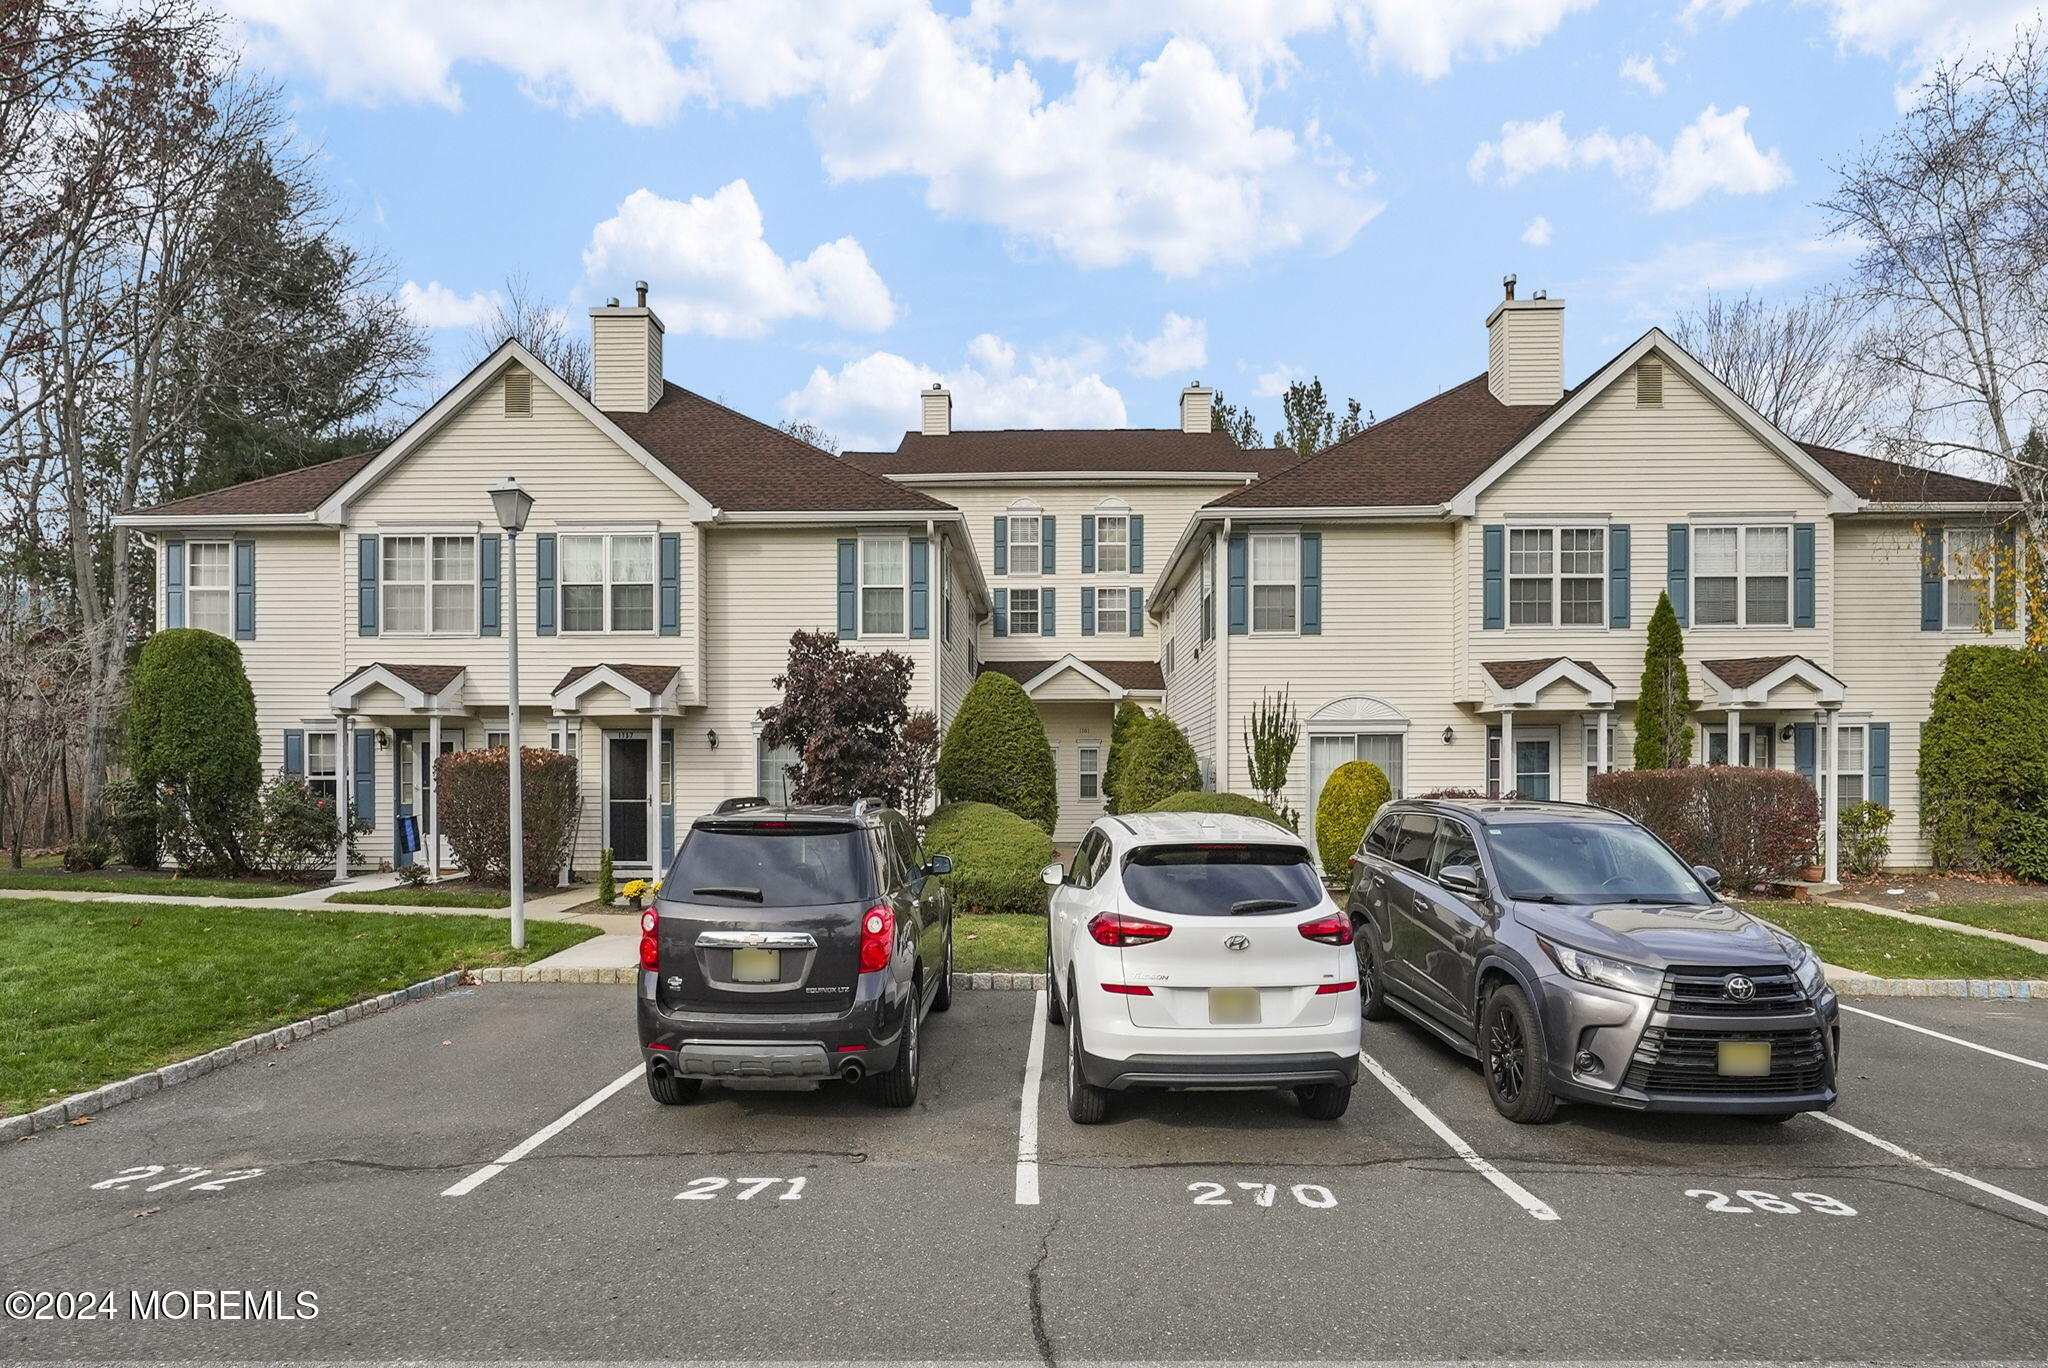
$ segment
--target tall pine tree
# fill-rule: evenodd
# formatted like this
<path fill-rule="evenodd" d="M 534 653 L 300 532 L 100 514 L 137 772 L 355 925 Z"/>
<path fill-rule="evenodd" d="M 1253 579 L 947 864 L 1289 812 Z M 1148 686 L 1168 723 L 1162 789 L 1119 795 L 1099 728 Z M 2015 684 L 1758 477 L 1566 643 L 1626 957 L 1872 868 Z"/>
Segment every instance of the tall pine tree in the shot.
<path fill-rule="evenodd" d="M 1683 767 L 1691 762 L 1694 730 L 1688 719 L 1696 706 L 1690 695 L 1690 682 L 1684 658 L 1682 632 L 1668 595 L 1662 593 L 1648 626 L 1645 662 L 1637 703 L 1633 766 L 1639 770 Z"/>

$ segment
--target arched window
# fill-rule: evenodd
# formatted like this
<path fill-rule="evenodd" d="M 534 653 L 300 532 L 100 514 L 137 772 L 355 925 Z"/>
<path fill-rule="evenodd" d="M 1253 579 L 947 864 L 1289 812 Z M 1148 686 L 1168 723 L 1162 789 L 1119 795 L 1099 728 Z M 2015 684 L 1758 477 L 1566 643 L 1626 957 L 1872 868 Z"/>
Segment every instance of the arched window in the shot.
<path fill-rule="evenodd" d="M 1305 725 L 1309 746 L 1309 810 L 1312 814 L 1330 774 L 1340 765 L 1356 759 L 1377 765 L 1387 776 L 1394 797 L 1404 793 L 1405 739 L 1410 723 L 1400 711 L 1379 698 L 1355 694 L 1326 704 L 1307 719 Z"/>

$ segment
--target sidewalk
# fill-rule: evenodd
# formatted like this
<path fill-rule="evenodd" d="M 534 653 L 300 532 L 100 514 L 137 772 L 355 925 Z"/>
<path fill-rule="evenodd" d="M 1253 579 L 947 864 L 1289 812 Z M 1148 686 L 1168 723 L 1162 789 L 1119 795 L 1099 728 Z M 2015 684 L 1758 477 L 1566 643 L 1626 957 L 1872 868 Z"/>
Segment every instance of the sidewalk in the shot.
<path fill-rule="evenodd" d="M 397 904 L 333 904 L 327 899 L 340 892 L 369 892 L 398 887 L 400 882 L 394 874 L 371 874 L 279 897 L 193 897 L 139 892 L 0 889 L 0 899 L 49 899 L 61 901 L 141 903 L 197 907 L 274 907 L 336 911 L 405 914 L 477 915 L 508 918 L 507 908 L 426 907 Z M 568 922 L 596 926 L 608 934 L 638 934 L 638 919 L 628 908 L 607 912 L 579 912 L 572 910 L 592 900 L 592 887 L 586 884 L 529 895 L 526 906 L 528 920 Z"/>
<path fill-rule="evenodd" d="M 1837 898 L 1825 899 L 1826 904 L 1888 917 L 1937 929 L 1957 932 L 2001 941 L 2048 955 L 2048 941 L 2027 937 L 2012 933 L 1945 920 L 1917 913 Z"/>

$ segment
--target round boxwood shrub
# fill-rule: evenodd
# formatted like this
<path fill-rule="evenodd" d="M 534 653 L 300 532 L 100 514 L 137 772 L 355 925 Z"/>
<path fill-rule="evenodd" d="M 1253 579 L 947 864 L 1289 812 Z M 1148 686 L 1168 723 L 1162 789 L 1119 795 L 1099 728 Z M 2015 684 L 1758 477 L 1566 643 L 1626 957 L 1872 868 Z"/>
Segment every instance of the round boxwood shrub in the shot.
<path fill-rule="evenodd" d="M 946 803 L 988 803 L 1015 813 L 1050 833 L 1059 817 L 1058 788 L 1052 752 L 1037 710 L 1016 680 L 996 670 L 985 670 L 977 677 L 947 731 L 938 761 L 937 782 Z"/>
<path fill-rule="evenodd" d="M 1045 913 L 1049 890 L 1040 880 L 1040 871 L 1055 858 L 1051 837 L 1035 824 L 992 804 L 977 802 L 945 804 L 934 811 L 925 828 L 923 843 L 928 853 L 948 855 L 954 870 L 942 880 L 951 892 L 955 913 Z"/>
<path fill-rule="evenodd" d="M 2048 662 L 2031 650 L 1988 646 L 1959 646 L 1948 654 L 1921 738 L 1919 773 L 1922 796 L 1921 824 L 1936 868 L 2007 869 L 2013 862 L 2007 848 L 2020 838 L 2006 830 L 2016 814 L 2048 811 Z"/>
<path fill-rule="evenodd" d="M 236 871 L 246 867 L 240 835 L 254 813 L 262 780 L 261 749 L 253 696 L 238 647 L 223 636 L 196 629 L 168 629 L 152 635 L 142 647 L 134 672 L 128 719 L 129 760 L 132 777 L 157 795 L 163 806 L 165 836 L 181 866 L 199 871 Z"/>
<path fill-rule="evenodd" d="M 1177 793 L 1200 788 L 1202 780 L 1200 763 L 1185 735 L 1173 721 L 1163 715 L 1152 715 L 1128 726 L 1114 794 L 1119 812 L 1133 813 L 1144 811 Z"/>
<path fill-rule="evenodd" d="M 1335 880 L 1349 879 L 1349 863 L 1374 815 L 1392 796 L 1388 778 L 1378 766 L 1364 761 L 1349 761 L 1337 767 L 1326 782 L 1316 808 L 1315 838 L 1325 876 Z"/>
<path fill-rule="evenodd" d="M 1285 824 L 1271 808 L 1256 799 L 1232 793 L 1186 790 L 1174 794 L 1146 810 L 1152 812 L 1210 813 L 1255 818 L 1271 822 L 1285 830 Z"/>

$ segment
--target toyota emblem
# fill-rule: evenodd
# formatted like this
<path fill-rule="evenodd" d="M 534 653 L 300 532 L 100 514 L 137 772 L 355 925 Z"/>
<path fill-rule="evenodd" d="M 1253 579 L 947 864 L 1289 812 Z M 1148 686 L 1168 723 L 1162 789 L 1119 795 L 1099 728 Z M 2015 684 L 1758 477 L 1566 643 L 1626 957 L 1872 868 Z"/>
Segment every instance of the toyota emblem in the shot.
<path fill-rule="evenodd" d="M 1233 934 L 1225 939 L 1223 943 L 1225 949 L 1232 951 L 1244 951 L 1250 948 L 1251 942 L 1248 936 L 1241 934 Z"/>
<path fill-rule="evenodd" d="M 1756 994 L 1756 987 L 1752 980 L 1745 976 L 1735 975 L 1725 980 L 1724 991 L 1726 998 L 1734 1001 L 1743 1002 L 1752 1000 Z"/>

